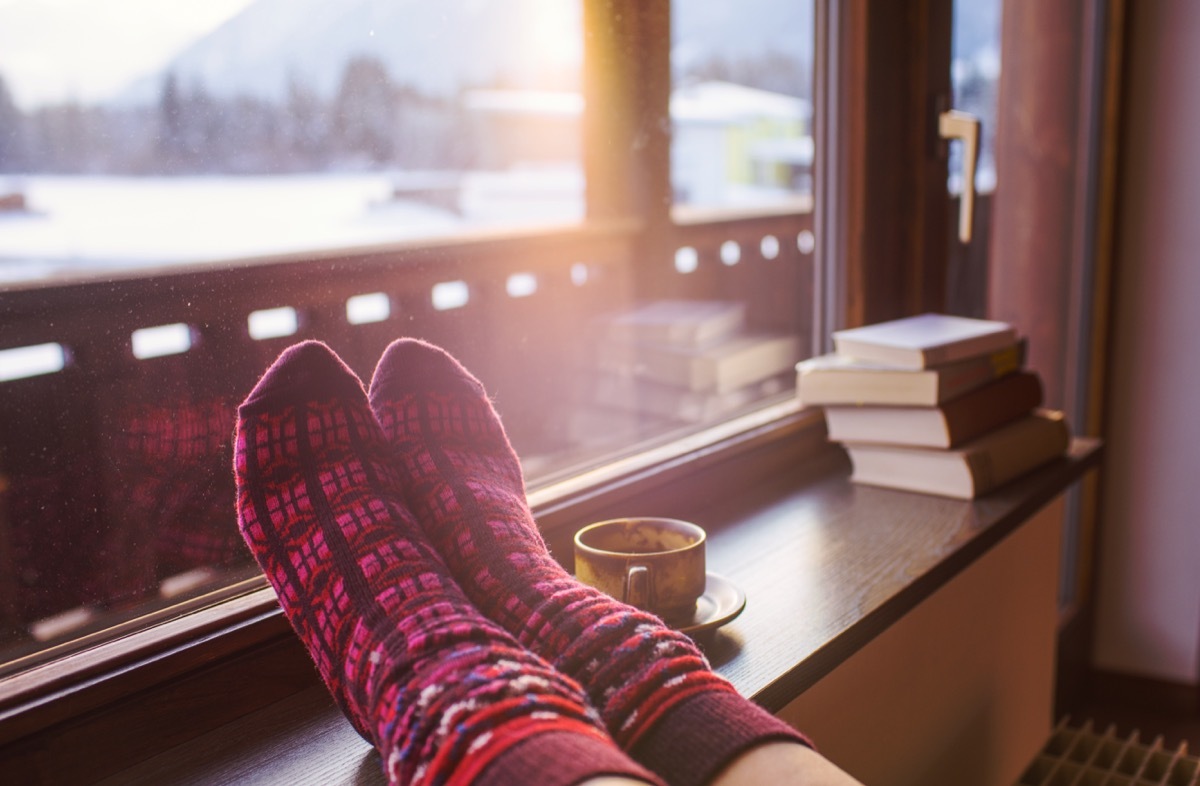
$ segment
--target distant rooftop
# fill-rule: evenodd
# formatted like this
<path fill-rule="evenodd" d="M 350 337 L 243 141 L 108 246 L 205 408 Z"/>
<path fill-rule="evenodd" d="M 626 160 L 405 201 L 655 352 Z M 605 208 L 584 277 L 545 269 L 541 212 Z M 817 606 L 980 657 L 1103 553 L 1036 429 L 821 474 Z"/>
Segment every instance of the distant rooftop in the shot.
<path fill-rule="evenodd" d="M 464 99 L 464 103 L 467 109 L 494 113 L 569 116 L 581 114 L 584 106 L 584 97 L 579 92 L 513 89 L 509 90 L 481 89 L 468 91 Z"/>
<path fill-rule="evenodd" d="M 784 120 L 802 120 L 811 117 L 811 105 L 805 99 L 721 81 L 706 81 L 678 88 L 673 92 L 670 101 L 671 115 L 676 121 L 724 123 L 754 118 L 768 117 Z M 469 110 L 502 114 L 519 114 L 549 116 L 570 116 L 582 114 L 584 99 L 580 93 L 515 89 L 511 90 L 468 90 L 463 101 Z"/>
<path fill-rule="evenodd" d="M 672 117 L 679 120 L 704 121 L 727 121 L 754 118 L 769 117 L 786 120 L 795 119 L 806 119 L 811 116 L 811 106 L 807 100 L 800 98 L 721 81 L 706 81 L 673 90 L 670 104 Z"/>

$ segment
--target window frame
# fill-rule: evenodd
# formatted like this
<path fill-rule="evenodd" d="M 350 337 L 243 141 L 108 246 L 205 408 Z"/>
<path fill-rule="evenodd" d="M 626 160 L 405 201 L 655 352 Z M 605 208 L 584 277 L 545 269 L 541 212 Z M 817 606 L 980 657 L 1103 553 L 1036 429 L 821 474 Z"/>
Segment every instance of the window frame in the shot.
<path fill-rule="evenodd" d="M 814 219 L 820 251 L 842 261 L 819 297 L 815 349 L 820 350 L 831 327 L 860 324 L 939 306 L 945 271 L 945 232 L 934 229 L 945 220 L 945 160 L 934 137 L 937 102 L 949 94 L 949 0 L 906 0 L 894 3 L 816 0 L 817 57 L 829 65 L 816 91 L 817 183 L 833 198 L 827 205 L 818 197 Z M 0 746 L 35 744 L 63 728 L 97 728 L 139 713 L 136 697 L 165 689 L 168 695 L 216 689 L 232 669 L 276 674 L 194 722 L 194 734 L 311 684 L 314 677 L 269 589 L 261 585 L 211 606 L 200 602 L 194 611 L 0 680 Z M 669 97 L 670 0 L 585 0 L 585 94 L 588 105 L 620 108 L 616 111 L 585 113 L 584 154 L 589 226 L 637 224 L 636 253 L 663 259 L 677 225 L 670 209 Z M 822 419 L 790 402 L 531 493 L 535 515 L 553 543 L 571 523 L 637 498 L 663 505 L 703 475 L 724 489 L 827 450 Z M 656 292 L 664 283 L 653 267 L 642 265 L 634 272 L 640 292 Z M 893 135 L 900 128 L 908 156 L 896 156 Z M 944 91 L 935 72 L 945 56 Z"/>

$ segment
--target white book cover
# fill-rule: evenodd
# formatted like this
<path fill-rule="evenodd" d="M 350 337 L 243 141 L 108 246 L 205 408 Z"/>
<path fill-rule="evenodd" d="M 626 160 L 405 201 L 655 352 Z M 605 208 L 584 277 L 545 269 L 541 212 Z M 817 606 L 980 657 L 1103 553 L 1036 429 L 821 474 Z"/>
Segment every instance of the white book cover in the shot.
<path fill-rule="evenodd" d="M 834 332 L 833 337 L 838 354 L 909 368 L 925 368 L 979 355 L 1013 344 L 1017 339 L 1016 330 L 1010 325 L 1003 322 L 929 313 L 897 320 Z"/>

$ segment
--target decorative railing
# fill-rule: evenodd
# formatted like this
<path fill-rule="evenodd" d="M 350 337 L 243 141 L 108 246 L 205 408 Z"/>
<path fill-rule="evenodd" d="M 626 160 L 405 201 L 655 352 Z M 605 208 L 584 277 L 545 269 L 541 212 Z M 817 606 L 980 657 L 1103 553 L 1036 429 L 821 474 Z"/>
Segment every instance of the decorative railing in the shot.
<path fill-rule="evenodd" d="M 530 475 L 592 460 L 618 447 L 629 448 L 645 431 L 590 434 L 571 422 L 588 388 L 589 333 L 596 317 L 649 297 L 742 300 L 752 328 L 795 333 L 810 348 L 813 278 L 811 213 L 800 211 L 765 215 L 684 217 L 655 236 L 633 221 L 542 231 L 448 239 L 368 249 L 129 273 L 102 280 L 40 282 L 0 291 L 0 351 L 37 346 L 57 370 L 0 383 L 0 662 L 144 613 L 249 570 L 234 523 L 230 441 L 236 404 L 283 347 L 313 337 L 331 345 L 365 380 L 388 342 L 401 335 L 419 336 L 448 347 L 489 386 Z"/>

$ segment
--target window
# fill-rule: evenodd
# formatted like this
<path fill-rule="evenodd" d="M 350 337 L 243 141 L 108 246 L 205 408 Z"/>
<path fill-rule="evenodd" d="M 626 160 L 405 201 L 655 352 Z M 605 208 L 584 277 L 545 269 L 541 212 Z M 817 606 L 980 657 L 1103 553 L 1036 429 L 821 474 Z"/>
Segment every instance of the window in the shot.
<path fill-rule="evenodd" d="M 792 204 L 800 208 L 811 208 L 813 151 L 812 126 L 813 9 L 811 2 L 781 3 L 770 0 L 735 4 L 697 0 L 675 0 L 672 5 L 672 37 L 671 62 L 673 85 L 670 101 L 672 127 L 671 178 L 675 205 L 737 207 Z"/>
<path fill-rule="evenodd" d="M 996 182 L 994 151 L 996 108 L 1001 64 L 1000 49 L 1000 19 L 1002 3 L 998 0 L 954 1 L 951 75 L 954 107 L 978 117 L 981 122 L 981 135 L 975 188 L 981 193 L 992 193 Z M 953 193 L 961 189 L 961 150 L 956 146 L 951 149 L 948 167 L 951 174 L 950 187 Z"/>
<path fill-rule="evenodd" d="M 739 10 L 715 0 L 662 3 L 442 3 L 421 19 L 392 19 L 378 3 L 320 3 L 278 19 L 267 0 L 220 3 L 163 18 L 130 2 L 104 14 L 83 3 L 70 18 L 14 14 L 19 4 L 0 4 L 0 29 L 15 38 L 0 48 L 0 116 L 11 129 L 0 156 L 0 523 L 0 674 L 175 614 L 242 590 L 256 574 L 234 528 L 229 443 L 236 404 L 282 347 L 306 337 L 326 340 L 364 377 L 391 338 L 415 334 L 451 348 L 490 387 L 534 489 L 774 404 L 790 408 L 794 363 L 812 352 L 817 271 L 813 225 L 813 6 L 775 0 Z M 24 39 L 76 75 L 49 82 Z M 49 30 L 94 32 L 106 21 L 116 33 L 67 39 L 55 50 Z M 164 44 L 155 52 L 134 52 L 144 37 Z M 126 59 L 124 75 L 97 71 Z M 770 32 L 771 47 L 759 53 L 754 43 Z M 139 21 L 131 26 L 115 12 L 127 8 Z"/>
<path fill-rule="evenodd" d="M 951 74 L 952 107 L 967 112 L 980 120 L 980 134 L 975 186 L 973 232 L 976 236 L 970 244 L 963 244 L 955 238 L 950 239 L 946 308 L 948 312 L 970 316 L 985 317 L 987 312 L 986 283 L 990 237 L 990 215 L 996 183 L 994 148 L 1000 68 L 1000 0 L 954 1 Z M 949 176 L 948 187 L 957 207 L 963 187 L 961 142 L 950 145 L 948 166 Z"/>
<path fill-rule="evenodd" d="M 461 232 L 472 228 L 581 219 L 584 210 L 579 140 L 582 45 L 580 4 L 547 0 L 416 8 L 311 2 L 301 5 L 229 0 L 168 12 L 136 0 L 102 8 L 91 2 L 0 4 L 0 119 L 7 131 L 0 146 L 0 192 L 7 201 L 0 230 L 0 281 L 42 281 L 52 275 L 92 276 L 131 267 L 221 262 L 234 258 L 341 248 Z"/>
<path fill-rule="evenodd" d="M 105 482 L 122 470 L 104 462 L 115 435 L 138 436 L 115 414 L 118 406 L 147 407 L 175 396 L 240 396 L 279 350 L 297 337 L 321 336 L 363 373 L 384 342 L 401 332 L 423 335 L 454 348 L 497 394 L 510 430 L 537 420 L 540 404 L 522 400 L 522 381 L 576 384 L 580 342 L 562 324 L 589 324 L 591 315 L 624 311 L 644 299 L 743 299 L 749 313 L 795 325 L 803 346 L 819 346 L 828 329 L 942 306 L 947 271 L 946 165 L 935 157 L 929 110 L 949 97 L 951 0 L 903 0 L 873 4 L 815 0 L 813 213 L 772 204 L 738 208 L 682 204 L 670 185 L 670 151 L 664 145 L 671 70 L 664 0 L 583 0 L 581 168 L 585 220 L 543 228 L 469 233 L 221 259 L 217 265 L 183 264 L 103 272 L 88 281 L 64 274 L 41 277 L 53 264 L 0 254 L 0 421 L 0 692 L 1 733 L 27 751 L 69 726 L 82 741 L 98 729 L 128 728 L 111 720 L 136 703 L 113 699 L 167 684 L 167 712 L 187 713 L 207 689 L 221 690 L 221 702 L 204 702 L 205 717 L 232 719 L 295 688 L 268 680 L 230 696 L 221 677 L 279 673 L 279 665 L 312 669 L 284 643 L 286 625 L 262 592 L 243 595 L 180 619 L 177 611 L 258 585 L 252 577 L 233 587 L 234 569 L 214 586 L 211 562 L 100 606 L 81 605 L 77 574 L 48 558 L 56 554 L 84 563 L 108 521 Z M 568 451 L 555 463 L 526 448 L 540 437 L 536 427 L 524 433 L 522 447 L 544 522 L 571 524 L 624 495 L 674 482 L 690 493 L 696 465 L 705 465 L 706 493 L 737 494 L 719 462 L 734 453 L 747 473 L 787 472 L 821 436 L 800 415 L 777 416 L 786 405 L 752 412 L 771 449 L 742 453 L 745 441 L 714 441 L 711 430 L 649 449 L 628 441 L 637 468 L 598 488 L 593 473 L 570 470 L 606 456 L 603 449 Z M 0 245 L 32 201 L 20 186 L 33 174 L 13 168 L 0 133 Z M 0 0 L 0 129 L 12 129 L 16 78 L 7 58 L 13 38 L 38 36 L 14 23 Z M 249 337 L 249 314 L 276 311 L 277 336 Z M 33 585 L 51 623 L 35 639 L 26 603 Z M 794 265 L 793 278 L 750 279 L 775 269 L 758 261 Z M 39 551 L 13 549 L 41 525 Z M 65 653 L 50 669 L 14 670 Z M 568 351 L 548 354 L 564 334 L 572 337 Z M 100 641 L 92 652 L 68 654 L 70 648 Z M 180 428 L 197 429 L 200 411 Z M 502 345 L 505 363 L 488 363 Z M 112 54 L 123 39 L 102 41 Z"/>

